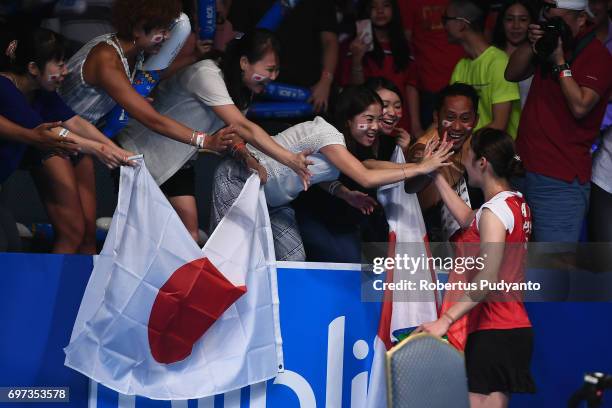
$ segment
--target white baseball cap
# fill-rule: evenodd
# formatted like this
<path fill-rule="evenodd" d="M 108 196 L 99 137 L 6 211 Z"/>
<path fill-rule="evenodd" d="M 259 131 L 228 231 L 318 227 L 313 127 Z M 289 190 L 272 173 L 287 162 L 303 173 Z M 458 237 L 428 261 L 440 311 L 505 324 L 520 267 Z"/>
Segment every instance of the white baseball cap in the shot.
<path fill-rule="evenodd" d="M 591 16 L 593 16 L 588 6 L 588 0 L 555 0 L 556 6 L 561 9 L 585 11 Z"/>

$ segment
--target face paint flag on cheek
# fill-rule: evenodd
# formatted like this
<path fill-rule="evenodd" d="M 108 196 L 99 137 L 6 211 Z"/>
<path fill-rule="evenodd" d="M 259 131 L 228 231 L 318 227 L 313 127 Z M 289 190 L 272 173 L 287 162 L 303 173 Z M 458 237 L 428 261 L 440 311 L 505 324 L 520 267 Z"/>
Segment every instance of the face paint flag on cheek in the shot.
<path fill-rule="evenodd" d="M 255 73 L 254 72 L 251 78 L 254 82 L 264 84 L 271 81 L 270 77 L 265 76 Z"/>
<path fill-rule="evenodd" d="M 160 33 L 152 36 L 151 41 L 152 43 L 157 44 L 162 42 L 166 37 L 166 35 L 162 33 Z"/>
<path fill-rule="evenodd" d="M 368 124 L 362 123 L 358 123 L 356 126 L 358 130 L 367 130 L 368 128 Z"/>
<path fill-rule="evenodd" d="M 170 29 L 170 37 L 162 44 L 158 53 L 150 56 L 146 60 L 142 69 L 137 71 L 132 81 L 133 88 L 143 97 L 147 97 L 160 80 L 160 72 L 168 67 L 182 48 L 188 37 L 191 32 L 191 27 L 188 16 L 182 12 L 178 19 L 176 19 Z M 117 105 L 107 114 L 105 121 L 106 123 L 102 131 L 107 137 L 112 138 L 126 125 L 129 119 L 126 111 L 121 106 Z M 163 41 L 164 34 L 158 34 L 161 38 Z"/>
<path fill-rule="evenodd" d="M 137 167 L 122 167 L 118 205 L 103 249 L 96 262 L 79 310 L 69 345 L 65 349 L 67 366 L 120 393 L 167 400 L 194 399 L 223 393 L 274 377 L 283 366 L 279 321 L 274 249 L 266 201 L 257 175 L 248 179 L 242 192 L 202 250 L 197 246 L 145 167 L 143 160 L 139 158 Z"/>

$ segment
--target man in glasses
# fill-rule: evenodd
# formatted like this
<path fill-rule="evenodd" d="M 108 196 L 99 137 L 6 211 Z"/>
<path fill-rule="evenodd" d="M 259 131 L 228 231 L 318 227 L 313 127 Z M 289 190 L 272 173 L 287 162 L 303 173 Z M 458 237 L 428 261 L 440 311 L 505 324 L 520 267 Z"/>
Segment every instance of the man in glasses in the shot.
<path fill-rule="evenodd" d="M 577 242 L 580 236 L 584 217 L 589 203 L 591 168 L 592 163 L 590 149 L 597 135 L 612 89 L 612 58 L 607 50 L 597 38 L 594 31 L 587 26 L 587 0 L 546 0 L 542 12 L 542 22 L 529 26 L 529 42 L 518 48 L 512 55 L 505 73 L 507 79 L 516 82 L 535 75 L 521 118 L 517 142 L 517 149 L 527 170 L 524 187 L 524 191 L 533 215 L 535 240 L 543 242 Z M 543 47 L 550 40 L 552 33 L 556 32 L 553 47 Z"/>
<path fill-rule="evenodd" d="M 448 35 L 449 42 L 461 45 L 464 49 L 467 57 L 460 60 L 456 66 L 451 77 L 450 83 L 461 82 L 471 85 L 477 90 L 480 100 L 478 112 L 479 118 L 475 130 L 485 127 L 489 127 L 506 131 L 515 138 L 520 116 L 520 97 L 518 85 L 506 81 L 503 74 L 508 61 L 506 53 L 490 44 L 483 33 L 486 12 L 473 0 L 451 0 L 445 14 L 442 19 Z"/>

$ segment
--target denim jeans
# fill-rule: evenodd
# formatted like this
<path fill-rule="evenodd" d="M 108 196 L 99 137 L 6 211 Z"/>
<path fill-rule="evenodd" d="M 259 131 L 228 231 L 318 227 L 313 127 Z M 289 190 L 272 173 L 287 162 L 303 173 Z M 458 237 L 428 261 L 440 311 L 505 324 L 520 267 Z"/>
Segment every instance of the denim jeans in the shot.
<path fill-rule="evenodd" d="M 524 190 L 526 199 L 531 210 L 533 225 L 533 236 L 535 241 L 542 242 L 578 242 L 580 237 L 584 220 L 587 212 L 591 187 L 589 182 L 582 184 L 576 180 L 569 182 L 545 176 L 535 173 L 527 172 L 525 179 Z"/>

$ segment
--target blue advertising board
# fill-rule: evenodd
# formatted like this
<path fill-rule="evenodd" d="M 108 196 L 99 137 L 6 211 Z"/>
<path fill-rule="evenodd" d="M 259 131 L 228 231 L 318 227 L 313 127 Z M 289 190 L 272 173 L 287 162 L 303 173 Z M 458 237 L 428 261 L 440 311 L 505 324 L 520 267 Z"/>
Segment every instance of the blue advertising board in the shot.
<path fill-rule="evenodd" d="M 358 265 L 280 263 L 278 271 L 281 324 L 286 371 L 268 382 L 215 397 L 188 401 L 154 401 L 139 397 L 119 395 L 64 366 L 63 348 L 68 344 L 74 321 L 92 266 L 92 258 L 87 256 L 0 254 L 0 274 L 2 278 L 0 302 L 0 386 L 42 386 L 70 388 L 70 403 L 29 404 L 25 406 L 112 408 L 226 408 L 293 407 L 358 408 L 364 406 L 373 351 L 372 346 L 379 319 L 380 303 L 363 303 L 360 298 L 361 279 Z M 536 336 L 532 368 L 538 389 L 536 395 L 518 396 L 511 401 L 511 407 L 549 407 L 565 406 L 568 396 L 581 385 L 583 372 L 592 371 L 612 372 L 612 354 L 609 349 L 612 327 L 609 323 L 612 310 L 611 303 L 528 304 Z M 24 407 L 23 404 L 5 404 L 0 406 Z"/>

